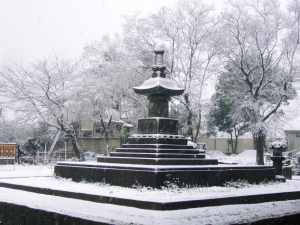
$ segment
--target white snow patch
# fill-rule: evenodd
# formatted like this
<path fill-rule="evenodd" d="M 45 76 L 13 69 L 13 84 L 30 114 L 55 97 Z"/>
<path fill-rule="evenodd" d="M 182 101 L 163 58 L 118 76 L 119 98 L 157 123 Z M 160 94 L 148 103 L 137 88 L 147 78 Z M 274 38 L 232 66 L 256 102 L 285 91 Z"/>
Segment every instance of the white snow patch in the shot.
<path fill-rule="evenodd" d="M 8 202 L 16 204 L 23 205 L 33 208 L 49 211 L 72 216 L 100 222 L 105 222 L 111 224 L 143 224 L 147 225 L 160 224 L 171 224 L 175 225 L 180 224 L 212 224 L 217 225 L 222 224 L 245 223 L 265 218 L 269 218 L 298 213 L 300 206 L 300 200 L 296 200 L 288 201 L 246 205 L 231 205 L 214 207 L 210 207 L 190 209 L 170 211 L 163 211 L 147 210 L 130 207 L 99 203 L 47 195 L 38 194 L 22 191 L 4 188 L 0 188 L 0 201 Z"/>
<path fill-rule="evenodd" d="M 53 176 L 54 169 L 54 165 L 29 165 L 25 164 L 23 165 L 18 164 L 14 165 L 0 165 L 0 178 L 21 177 L 27 177 L 46 176 Z"/>
<path fill-rule="evenodd" d="M 63 214 L 96 221 L 114 224 L 213 224 L 222 224 L 245 223 L 266 218 L 270 218 L 299 213 L 300 204 L 300 200 L 264 203 L 259 204 L 229 205 L 214 207 L 208 207 L 169 211 L 163 211 L 147 210 L 130 207 L 99 203 L 34 193 L 6 188 L 0 188 L 0 201 L 12 203 Z M 160 190 L 142 187 L 136 189 L 114 186 L 98 183 L 79 183 L 73 182 L 69 179 L 56 178 L 52 177 L 42 177 L 53 174 L 53 165 L 39 166 L 30 165 L 24 166 L 20 165 L 16 165 L 15 170 L 11 170 L 12 165 L 0 165 L 0 182 L 69 191 L 122 198 L 162 202 L 204 199 L 269 193 L 283 192 L 300 191 L 300 176 L 294 176 L 293 180 L 289 180 L 285 183 L 273 183 L 257 185 L 252 185 L 243 188 L 223 187 L 167 188 Z"/>
<path fill-rule="evenodd" d="M 99 183 L 74 182 L 70 179 L 57 178 L 51 177 L 34 177 L 28 178 L 0 179 L 0 182 L 21 185 L 58 190 L 69 191 L 79 193 L 85 193 L 95 195 L 140 200 L 158 202 L 168 202 L 190 200 L 195 200 L 228 197 L 249 195 L 284 192 L 300 191 L 300 180 L 289 180 L 285 183 L 272 182 L 259 185 L 248 185 L 244 188 L 224 187 L 215 186 L 213 187 L 202 187 L 180 188 L 173 186 L 169 188 L 157 189 L 146 187 L 132 188 L 128 188 L 117 186 L 112 186 L 107 184 Z"/>
<path fill-rule="evenodd" d="M 256 150 L 246 150 L 242 152 L 243 153 L 229 155 L 229 156 L 225 154 L 221 151 L 217 150 L 209 150 L 211 151 L 206 151 L 207 157 L 205 158 L 215 158 L 219 160 L 219 162 L 242 165 L 256 165 Z"/>

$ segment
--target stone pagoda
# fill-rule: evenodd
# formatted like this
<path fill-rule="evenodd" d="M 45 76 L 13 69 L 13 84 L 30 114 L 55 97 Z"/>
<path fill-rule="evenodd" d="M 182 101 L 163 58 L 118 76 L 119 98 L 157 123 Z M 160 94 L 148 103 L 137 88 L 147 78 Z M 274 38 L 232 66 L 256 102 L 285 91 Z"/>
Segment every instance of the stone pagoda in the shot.
<path fill-rule="evenodd" d="M 187 145 L 187 139 L 183 136 L 178 134 L 178 120 L 169 118 L 169 101 L 171 96 L 176 96 L 180 95 L 184 92 L 184 88 L 178 88 L 174 81 L 166 77 L 166 66 L 164 65 L 163 58 L 164 50 L 154 50 L 155 56 L 155 64 L 152 68 L 153 72 L 151 78 L 147 80 L 139 87 L 134 87 L 133 90 L 138 94 L 144 95 L 148 96 L 149 103 L 148 112 L 148 118 L 140 119 L 138 121 L 138 134 L 132 135 L 129 139 L 128 144 L 123 144 L 122 148 L 118 148 L 115 152 L 111 152 L 110 157 L 99 157 L 96 161 L 101 162 L 152 165 L 214 165 L 218 164 L 217 160 L 204 160 L 205 156 L 204 152 Z"/>
<path fill-rule="evenodd" d="M 131 135 L 127 144 L 123 144 L 121 148 L 117 148 L 115 152 L 111 152 L 109 156 L 97 157 L 97 163 L 73 162 L 59 162 L 55 167 L 55 174 L 60 177 L 71 178 L 75 181 L 105 182 L 113 185 L 117 185 L 127 187 L 138 186 L 149 186 L 155 188 L 160 188 L 174 182 L 177 186 L 192 185 L 203 185 L 208 186 L 217 185 L 221 185 L 228 181 L 241 179 L 245 179 L 251 182 L 261 182 L 267 180 L 275 180 L 274 168 L 265 166 L 245 166 L 218 164 L 218 159 L 205 159 L 205 150 L 194 149 L 193 146 L 188 145 L 188 140 L 183 136 L 178 134 L 178 120 L 169 118 L 169 101 L 171 96 L 179 96 L 184 92 L 184 88 L 179 88 L 174 81 L 166 77 L 166 67 L 163 60 L 164 50 L 158 49 L 154 51 L 155 55 L 155 64 L 152 68 L 153 72 L 151 78 L 147 80 L 139 87 L 134 87 L 133 90 L 138 94 L 148 96 L 149 103 L 148 112 L 148 118 L 138 119 L 138 134 Z"/>

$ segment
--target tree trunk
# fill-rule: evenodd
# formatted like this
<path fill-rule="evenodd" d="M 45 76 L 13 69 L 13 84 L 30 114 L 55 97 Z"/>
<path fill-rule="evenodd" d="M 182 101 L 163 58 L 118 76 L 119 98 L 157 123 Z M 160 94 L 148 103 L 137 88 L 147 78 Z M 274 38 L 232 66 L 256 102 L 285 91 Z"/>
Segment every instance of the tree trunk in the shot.
<path fill-rule="evenodd" d="M 109 139 L 108 135 L 109 137 L 108 132 L 108 130 L 105 135 L 106 141 L 106 146 L 107 156 L 110 156 L 110 150 Z"/>
<path fill-rule="evenodd" d="M 238 136 L 235 136 L 235 140 L 234 153 L 235 155 L 237 152 L 238 140 Z"/>
<path fill-rule="evenodd" d="M 188 128 L 188 137 L 192 137 L 191 138 L 192 143 L 194 140 L 193 134 L 192 123 L 192 113 L 190 109 L 188 112 L 187 124 Z"/>
<path fill-rule="evenodd" d="M 258 132 L 253 134 L 254 145 L 254 149 L 257 150 L 257 154 L 256 161 L 257 165 L 264 165 L 264 157 L 263 159 L 264 153 L 264 147 L 266 135 L 264 130 L 260 128 Z"/>
<path fill-rule="evenodd" d="M 229 145 L 230 143 L 232 150 L 231 148 L 232 151 L 232 155 L 234 152 L 234 145 L 232 132 L 230 132 L 230 136 Z"/>
<path fill-rule="evenodd" d="M 237 151 L 238 143 L 239 131 L 236 129 L 234 129 L 235 135 L 235 148 L 234 146 L 235 152 L 234 152 L 236 155 Z"/>
<path fill-rule="evenodd" d="M 71 139 L 72 146 L 75 153 L 79 160 L 80 161 L 84 161 L 84 156 L 82 152 L 79 147 L 77 140 L 77 138 L 72 136 Z"/>
<path fill-rule="evenodd" d="M 192 110 L 190 109 L 190 105 L 189 94 L 185 94 L 184 97 L 185 101 L 185 105 L 188 112 L 187 119 L 187 125 L 188 131 L 187 133 L 188 137 L 191 137 L 191 141 L 194 141 L 192 124 Z"/>
<path fill-rule="evenodd" d="M 106 144 L 106 148 L 107 156 L 110 156 L 110 150 L 109 139 L 109 135 L 110 127 L 112 119 L 112 116 L 110 116 L 110 119 L 107 125 L 106 126 L 103 120 L 101 115 L 101 124 L 105 131 Z"/>
<path fill-rule="evenodd" d="M 198 119 L 196 128 L 196 132 L 194 140 L 195 143 L 197 143 L 197 138 L 199 134 L 201 125 L 201 118 L 202 120 L 201 113 L 201 109 L 199 109 L 198 115 Z"/>

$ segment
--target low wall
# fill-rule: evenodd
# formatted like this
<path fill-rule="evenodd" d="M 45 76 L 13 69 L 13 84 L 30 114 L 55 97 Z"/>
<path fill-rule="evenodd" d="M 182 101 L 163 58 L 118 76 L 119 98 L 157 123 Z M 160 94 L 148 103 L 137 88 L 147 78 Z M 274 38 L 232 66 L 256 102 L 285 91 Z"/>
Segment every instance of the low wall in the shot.
<path fill-rule="evenodd" d="M 21 224 L 28 225 L 36 224 L 51 225 L 53 224 L 64 225 L 97 225 L 103 224 L 107 225 L 108 223 L 97 222 L 69 216 L 57 213 L 36 209 L 30 208 L 26 206 L 18 205 L 10 203 L 0 202 L 0 224 L 7 225 Z M 294 214 L 278 217 L 272 218 L 268 218 L 261 220 L 253 221 L 242 224 L 235 224 L 238 225 L 245 225 L 249 224 L 253 225 L 276 224 L 296 224 L 296 221 L 300 221 L 300 214 Z"/>
<path fill-rule="evenodd" d="M 81 148 L 85 150 L 94 152 L 102 154 L 106 154 L 106 139 L 104 138 L 80 138 L 79 137 L 78 142 Z M 117 150 L 115 149 L 120 147 L 120 138 L 109 138 L 110 151 L 113 152 Z"/>
<path fill-rule="evenodd" d="M 86 137 L 88 138 L 78 138 L 78 143 L 82 151 L 90 151 L 94 152 L 98 154 L 106 154 L 106 139 L 104 138 L 90 138 Z M 110 151 L 112 152 L 116 151 L 116 148 L 119 148 L 121 144 L 120 138 L 109 138 Z M 64 142 L 62 141 L 58 141 L 55 148 L 56 150 L 59 149 L 64 149 Z M 67 141 L 67 147 L 68 149 L 72 149 L 72 145 L 70 141 Z"/>
<path fill-rule="evenodd" d="M 22 224 L 27 225 L 36 224 L 54 224 L 65 225 L 76 224 L 81 225 L 87 224 L 91 225 L 102 224 L 108 224 L 106 223 L 96 222 L 75 217 L 65 215 L 53 212 L 30 208 L 26 206 L 13 204 L 11 203 L 0 202 L 0 224 L 7 225 Z"/>
<path fill-rule="evenodd" d="M 88 138 L 78 138 L 78 143 L 82 150 L 86 151 L 90 151 L 101 154 L 106 154 L 106 142 L 105 138 L 90 138 L 86 137 Z M 226 138 L 198 138 L 198 142 L 202 142 L 206 143 L 206 150 L 219 150 L 225 153 L 232 153 L 231 146 L 232 145 L 228 145 L 228 139 Z M 238 140 L 238 145 L 237 152 L 235 153 L 240 153 L 244 151 L 245 150 L 253 149 L 253 139 L 251 138 L 244 138 Z M 116 148 L 120 148 L 121 144 L 120 138 L 109 138 L 110 150 L 112 152 L 116 151 Z M 270 142 L 274 142 L 274 140 L 266 139 L 265 151 L 269 151 L 268 147 Z M 62 141 L 61 141 L 56 145 L 56 149 L 63 148 L 64 148 L 64 145 Z M 71 144 L 69 141 L 67 145 L 69 147 L 67 148 L 72 148 Z"/>
<path fill-rule="evenodd" d="M 11 164 L 9 165 L 14 165 L 16 159 L 15 158 L 13 159 L 6 159 L 0 158 L 0 165 L 6 165 Z"/>
<path fill-rule="evenodd" d="M 232 153 L 232 149 L 231 145 L 228 144 L 228 139 L 226 138 L 198 138 L 198 141 L 196 142 L 202 142 L 206 143 L 206 150 L 219 150 L 225 153 Z M 244 138 L 238 140 L 238 145 L 236 153 L 240 153 L 244 151 L 245 150 L 253 149 L 253 139 L 251 138 Z M 269 150 L 269 146 L 268 148 L 270 142 L 274 142 L 274 140 L 266 139 L 265 151 L 267 151 Z"/>

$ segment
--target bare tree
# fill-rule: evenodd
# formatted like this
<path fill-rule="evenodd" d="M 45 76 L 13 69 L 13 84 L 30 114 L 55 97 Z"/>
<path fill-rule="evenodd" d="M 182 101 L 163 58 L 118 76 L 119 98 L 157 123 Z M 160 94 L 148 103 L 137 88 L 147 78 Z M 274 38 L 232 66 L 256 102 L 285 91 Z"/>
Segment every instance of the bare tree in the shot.
<path fill-rule="evenodd" d="M 147 113 L 146 101 L 137 97 L 131 87 L 139 85 L 143 80 L 141 75 L 137 76 L 140 70 L 136 68 L 139 62 L 132 60 L 133 55 L 126 51 L 123 45 L 123 40 L 118 36 L 112 38 L 108 36 L 104 36 L 101 42 L 94 42 L 85 46 L 85 50 L 83 54 L 83 62 L 84 62 L 82 70 L 85 75 L 86 79 L 83 80 L 84 86 L 89 87 L 81 92 L 78 101 L 93 107 L 83 107 L 88 110 L 87 114 L 91 115 L 92 120 L 97 123 L 100 122 L 99 114 L 104 118 L 108 118 L 112 115 L 114 119 L 118 118 L 128 120 L 135 118 L 143 117 Z"/>
<path fill-rule="evenodd" d="M 231 91 L 227 93 L 224 97 L 233 98 L 235 103 L 235 113 L 232 118 L 236 117 L 237 122 L 242 117 L 251 123 L 250 128 L 252 132 L 254 140 L 254 147 L 257 151 L 257 164 L 263 165 L 263 149 L 269 123 L 278 113 L 281 105 L 286 102 L 294 96 L 294 91 L 292 84 L 295 80 L 299 71 L 299 67 L 297 51 L 299 44 L 299 31 L 292 26 L 299 28 L 299 9 L 291 11 L 289 15 L 285 15 L 280 9 L 279 1 L 275 0 L 269 1 L 246 0 L 248 1 L 230 1 L 227 10 L 223 12 L 222 21 L 219 39 L 223 41 L 220 43 L 224 66 L 231 65 L 226 69 L 227 73 L 232 73 L 233 78 L 229 78 L 230 83 L 227 83 L 233 85 Z M 238 90 L 234 85 L 240 83 Z M 285 22 L 291 20 L 291 25 Z"/>
<path fill-rule="evenodd" d="M 54 55 L 54 56 L 40 60 L 28 65 L 15 65 L 11 67 L 3 67 L 1 74 L 1 94 L 8 98 L 7 107 L 13 107 L 19 114 L 23 121 L 43 121 L 57 130 L 70 138 L 74 150 L 79 160 L 85 160 L 77 142 L 77 132 L 76 127 L 81 118 L 77 112 L 76 104 L 73 97 L 77 90 L 76 81 L 81 80 L 77 70 L 78 66 L 78 62 L 73 60 L 66 60 L 61 57 Z"/>
<path fill-rule="evenodd" d="M 13 120 L 7 120 L 3 118 L 0 118 L 0 142 L 6 142 L 17 143 L 18 145 L 22 145 L 26 142 L 28 138 L 32 136 L 33 131 L 33 127 L 29 124 L 23 123 L 18 123 L 17 121 Z"/>
<path fill-rule="evenodd" d="M 212 75 L 212 67 L 216 53 L 216 49 L 214 45 L 213 33 L 216 26 L 213 17 L 213 7 L 204 4 L 199 1 L 194 0 L 190 1 L 185 0 L 178 3 L 175 8 L 161 8 L 157 13 L 145 18 L 140 18 L 137 14 L 131 17 L 127 17 L 127 22 L 124 28 L 124 35 L 128 45 L 136 47 L 138 45 L 141 50 L 145 52 L 152 51 L 156 45 L 161 44 L 165 45 L 166 55 L 166 63 L 169 68 L 170 75 L 180 86 L 184 86 L 185 90 L 183 96 L 177 99 L 185 106 L 186 124 L 187 129 L 186 134 L 196 141 L 199 133 L 201 123 L 203 92 L 205 85 Z M 196 129 L 196 135 L 192 132 Z"/>
<path fill-rule="evenodd" d="M 109 134 L 111 127 L 112 116 L 111 115 L 109 121 L 106 125 L 105 122 L 103 120 L 102 116 L 101 119 L 101 125 L 103 128 L 105 132 L 106 144 L 106 148 L 107 156 L 110 156 L 110 151 L 109 138 Z"/>

